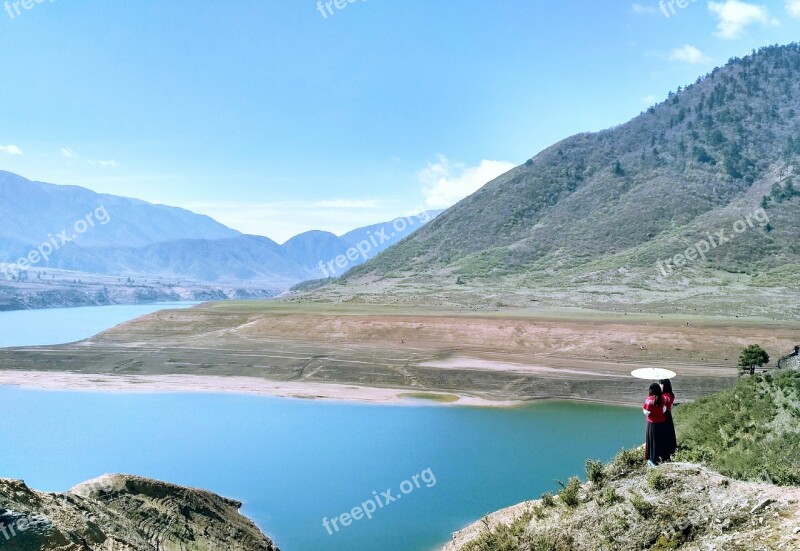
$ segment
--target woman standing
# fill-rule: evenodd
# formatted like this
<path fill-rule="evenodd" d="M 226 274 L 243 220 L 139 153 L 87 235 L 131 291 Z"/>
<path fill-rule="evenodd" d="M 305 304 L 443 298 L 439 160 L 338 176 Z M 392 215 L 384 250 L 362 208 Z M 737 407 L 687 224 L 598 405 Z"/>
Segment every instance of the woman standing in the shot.
<path fill-rule="evenodd" d="M 667 410 L 665 414 L 666 422 L 666 428 L 668 447 L 667 445 L 668 456 L 666 460 L 670 460 L 677 448 L 677 444 L 676 433 L 672 415 L 672 410 L 675 400 L 675 396 L 669 379 L 662 379 L 660 383 L 662 390 L 662 395 L 664 399 Z"/>
<path fill-rule="evenodd" d="M 667 409 L 661 387 L 658 383 L 652 383 L 649 388 L 649 395 L 643 406 L 643 412 L 647 418 L 646 441 L 646 453 L 649 466 L 654 466 L 669 459 L 669 443 L 665 416 Z"/>

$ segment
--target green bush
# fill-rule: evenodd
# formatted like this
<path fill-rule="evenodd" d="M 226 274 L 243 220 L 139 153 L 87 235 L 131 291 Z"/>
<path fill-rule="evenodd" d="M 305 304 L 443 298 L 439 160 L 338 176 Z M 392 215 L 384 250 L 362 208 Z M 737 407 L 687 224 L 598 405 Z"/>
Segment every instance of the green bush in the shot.
<path fill-rule="evenodd" d="M 588 480 L 595 484 L 600 485 L 603 481 L 605 476 L 604 469 L 602 462 L 593 460 L 588 458 L 585 463 L 585 467 L 587 475 Z"/>
<path fill-rule="evenodd" d="M 581 481 L 576 477 L 572 477 L 566 484 L 562 481 L 556 481 L 562 487 L 558 494 L 558 495 L 562 502 L 569 507 L 574 508 L 580 504 L 579 494 L 581 487 Z"/>
<path fill-rule="evenodd" d="M 630 500 L 632 505 L 637 512 L 645 519 L 649 518 L 655 510 L 655 506 L 651 503 L 644 499 L 642 495 L 636 492 L 631 492 L 631 496 Z"/>
<path fill-rule="evenodd" d="M 527 529 L 534 515 L 531 510 L 526 509 L 521 515 L 516 518 L 509 524 L 501 524 L 490 530 L 488 517 L 483 517 L 484 529 L 479 536 L 464 546 L 464 551 L 521 551 L 526 548 L 523 547 L 522 540 Z"/>
<path fill-rule="evenodd" d="M 609 486 L 604 491 L 602 495 L 602 503 L 607 506 L 613 505 L 621 500 L 621 499 L 618 495 L 613 487 Z"/>
<path fill-rule="evenodd" d="M 662 534 L 651 549 L 651 551 L 667 551 L 679 548 L 682 543 L 682 539 L 679 533 L 668 537 Z"/>
<path fill-rule="evenodd" d="M 640 469 L 643 469 L 645 465 L 643 451 L 640 449 L 634 449 L 630 450 L 626 449 L 622 449 L 619 453 L 613 460 L 611 466 L 613 474 L 618 477 L 625 476 Z"/>
<path fill-rule="evenodd" d="M 650 469 L 647 474 L 647 481 L 649 486 L 653 489 L 659 491 L 667 489 L 671 485 L 671 481 L 664 473 L 664 472 L 658 469 Z"/>

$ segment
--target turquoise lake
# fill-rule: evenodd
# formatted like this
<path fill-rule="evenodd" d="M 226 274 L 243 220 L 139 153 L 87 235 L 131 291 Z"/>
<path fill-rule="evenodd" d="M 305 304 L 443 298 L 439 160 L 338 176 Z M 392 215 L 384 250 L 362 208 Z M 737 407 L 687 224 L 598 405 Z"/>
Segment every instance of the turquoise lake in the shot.
<path fill-rule="evenodd" d="M 0 387 L 0 477 L 24 479 L 34 489 L 63 492 L 73 485 L 105 473 L 130 473 L 203 488 L 244 502 L 242 512 L 254 520 L 285 551 L 429 551 L 448 541 L 451 533 L 487 513 L 557 489 L 555 480 L 582 474 L 585 458 L 609 459 L 621 449 L 641 443 L 645 430 L 639 409 L 564 402 L 545 402 L 516 409 L 487 409 L 432 406 L 384 406 L 218 394 L 119 394 L 26 390 L 13 387 Z M 387 490 L 400 498 L 375 511 L 371 520 L 363 518 L 329 535 L 322 518 L 333 519 Z M 59 341 L 61 310 L 40 310 L 38 329 L 41 340 Z M 9 319 L 20 312 L 0 313 L 0 330 L 7 344 Z M 429 473 L 412 489 L 402 483 L 425 471 Z M 93 316 L 88 316 L 90 331 L 99 332 Z M 97 319 L 110 315 L 102 307 Z"/>
<path fill-rule="evenodd" d="M 139 305 L 121 305 L 25 310 L 0 312 L 0 347 L 44 345 L 60 344 L 84 339 L 124 322 L 165 308 L 189 308 L 198 302 L 170 302 Z"/>

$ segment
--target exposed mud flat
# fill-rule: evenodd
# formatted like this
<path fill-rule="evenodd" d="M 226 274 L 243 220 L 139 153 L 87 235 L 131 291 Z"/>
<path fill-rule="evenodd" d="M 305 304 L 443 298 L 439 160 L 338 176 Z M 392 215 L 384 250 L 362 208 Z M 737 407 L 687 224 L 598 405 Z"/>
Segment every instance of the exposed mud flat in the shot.
<path fill-rule="evenodd" d="M 676 390 L 686 400 L 731 386 L 737 377 L 736 360 L 741 348 L 756 341 L 776 356 L 792 349 L 800 336 L 797 324 L 741 319 L 713 319 L 560 311 L 536 312 L 513 309 L 489 313 L 363 305 L 293 304 L 257 301 L 207 304 L 187 310 L 165 310 L 128 322 L 87 340 L 69 345 L 7 349 L 0 351 L 0 371 L 66 372 L 139 377 L 137 384 L 121 379 L 121 386 L 135 384 L 155 390 L 208 390 L 254 392 L 277 395 L 385 402 L 402 401 L 401 393 L 446 393 L 462 397 L 451 403 L 477 405 L 554 398 L 632 404 L 641 403 L 644 384 L 628 375 L 636 368 L 657 366 L 677 371 Z M 83 378 L 80 388 L 99 388 L 102 384 Z M 183 379 L 150 379 L 141 377 L 183 376 Z M 47 383 L 75 386 L 64 378 Z M 26 381 L 5 373 L 5 382 Z M 188 376 L 212 377 L 202 382 Z"/>

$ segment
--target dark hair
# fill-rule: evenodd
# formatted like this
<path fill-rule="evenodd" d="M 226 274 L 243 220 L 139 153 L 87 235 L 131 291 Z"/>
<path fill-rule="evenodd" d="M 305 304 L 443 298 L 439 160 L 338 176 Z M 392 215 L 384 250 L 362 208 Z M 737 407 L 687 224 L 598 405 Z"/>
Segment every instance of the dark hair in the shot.
<path fill-rule="evenodd" d="M 672 382 L 668 379 L 663 379 L 658 382 L 662 385 L 662 392 L 665 394 L 674 394 L 671 383 Z"/>
<path fill-rule="evenodd" d="M 655 396 L 655 400 L 654 402 L 656 406 L 660 406 L 661 404 L 662 391 L 661 386 L 657 383 L 652 383 L 649 388 L 649 396 Z"/>

